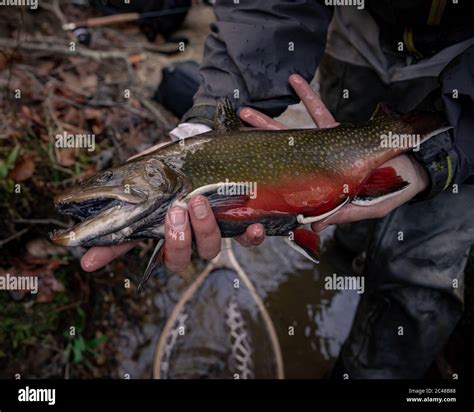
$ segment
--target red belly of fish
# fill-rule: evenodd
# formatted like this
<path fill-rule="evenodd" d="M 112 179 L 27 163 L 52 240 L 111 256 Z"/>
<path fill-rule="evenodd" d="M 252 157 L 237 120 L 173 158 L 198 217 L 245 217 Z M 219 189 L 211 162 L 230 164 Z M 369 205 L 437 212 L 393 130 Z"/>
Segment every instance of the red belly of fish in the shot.
<path fill-rule="evenodd" d="M 220 210 L 215 213 L 218 219 L 238 221 L 243 220 L 254 220 L 273 213 L 285 213 L 293 215 L 316 216 L 326 213 L 341 204 L 345 199 L 355 194 L 363 179 L 357 176 L 345 177 L 329 177 L 316 174 L 311 174 L 298 179 L 287 179 L 277 184 L 267 185 L 256 185 L 256 195 L 249 198 L 245 205 L 240 204 L 237 208 L 231 206 L 225 210 Z"/>

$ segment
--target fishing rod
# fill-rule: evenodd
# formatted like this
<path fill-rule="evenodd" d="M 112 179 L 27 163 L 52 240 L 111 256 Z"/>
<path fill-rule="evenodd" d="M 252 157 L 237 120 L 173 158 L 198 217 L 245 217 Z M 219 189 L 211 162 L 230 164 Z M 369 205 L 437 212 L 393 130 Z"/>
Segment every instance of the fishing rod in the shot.
<path fill-rule="evenodd" d="M 82 21 L 65 23 L 62 27 L 64 31 L 72 32 L 81 44 L 88 46 L 91 40 L 91 33 L 89 29 L 125 23 L 150 20 L 151 19 L 166 16 L 187 13 L 190 7 L 182 7 L 180 8 L 169 9 L 140 13 L 135 12 L 127 13 L 121 13 L 112 15 L 90 18 Z M 188 40 L 184 38 L 175 40 L 183 41 L 187 44 Z M 173 54 L 173 52 L 162 51 L 165 54 Z"/>
<path fill-rule="evenodd" d="M 135 12 L 129 13 L 118 14 L 106 16 L 90 18 L 79 22 L 70 22 L 63 24 L 62 28 L 66 31 L 73 31 L 79 28 L 85 28 L 102 27 L 108 25 L 112 25 L 143 20 L 170 15 L 185 13 L 189 10 L 189 7 L 182 7 L 180 8 L 170 9 L 140 13 Z"/>

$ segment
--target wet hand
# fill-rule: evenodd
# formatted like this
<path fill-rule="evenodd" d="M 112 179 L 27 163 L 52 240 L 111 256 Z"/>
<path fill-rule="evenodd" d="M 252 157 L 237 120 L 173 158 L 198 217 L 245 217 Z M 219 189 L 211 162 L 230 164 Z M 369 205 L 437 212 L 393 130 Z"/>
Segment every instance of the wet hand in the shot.
<path fill-rule="evenodd" d="M 172 207 L 167 214 L 165 222 L 165 233 L 164 260 L 167 267 L 174 272 L 180 272 L 186 269 L 191 260 L 191 250 L 192 234 L 194 234 L 197 250 L 200 257 L 204 259 L 212 259 L 220 252 L 221 242 L 221 234 L 212 210 L 206 197 L 199 195 L 191 199 L 188 203 L 188 210 L 180 207 Z M 240 242 L 247 246 L 257 245 L 263 240 L 264 234 L 263 226 L 259 224 L 248 226 L 246 233 L 239 237 Z"/>

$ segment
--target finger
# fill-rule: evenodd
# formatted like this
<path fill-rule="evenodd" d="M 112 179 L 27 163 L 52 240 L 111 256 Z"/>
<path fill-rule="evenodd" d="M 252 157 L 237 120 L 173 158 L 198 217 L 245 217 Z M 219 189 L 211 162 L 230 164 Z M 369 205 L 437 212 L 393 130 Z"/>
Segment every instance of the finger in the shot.
<path fill-rule="evenodd" d="M 128 158 L 127 161 L 134 159 L 141 156 L 149 153 L 156 150 L 161 147 L 169 143 L 170 142 L 163 142 L 148 148 L 141 152 Z"/>
<path fill-rule="evenodd" d="M 289 82 L 302 101 L 313 120 L 318 128 L 328 128 L 337 126 L 338 124 L 332 115 L 321 100 L 319 96 L 314 92 L 308 83 L 300 76 L 296 74 L 294 74 L 289 77 Z"/>
<path fill-rule="evenodd" d="M 394 209 L 393 203 L 390 199 L 375 205 L 366 207 L 353 205 L 351 204 L 345 206 L 333 215 L 326 219 L 312 224 L 312 231 L 318 232 L 330 225 L 345 223 L 377 218 L 380 218 L 386 215 L 392 210 Z"/>
<path fill-rule="evenodd" d="M 96 246 L 91 248 L 82 256 L 81 261 L 81 266 L 84 271 L 88 272 L 92 272 L 97 270 L 103 267 L 119 256 L 127 252 L 135 246 L 137 242 L 128 242 L 120 244 L 111 246 Z"/>
<path fill-rule="evenodd" d="M 240 118 L 247 123 L 257 128 L 274 130 L 278 130 L 287 129 L 285 125 L 269 117 L 258 111 L 251 108 L 242 108 L 239 113 Z"/>
<path fill-rule="evenodd" d="M 329 220 L 329 218 L 310 224 L 313 231 L 317 233 L 322 231 L 332 224 Z"/>
<path fill-rule="evenodd" d="M 196 241 L 198 253 L 202 259 L 212 259 L 220 252 L 221 242 L 221 236 L 220 231 L 213 213 L 205 196 L 196 196 L 189 201 L 189 213 L 194 234 Z"/>
<path fill-rule="evenodd" d="M 241 235 L 236 237 L 236 239 L 241 245 L 249 247 L 250 246 L 257 246 L 262 243 L 265 237 L 265 230 L 263 224 L 251 224 L 247 229 L 245 233 Z"/>
<path fill-rule="evenodd" d="M 169 270 L 173 272 L 180 272 L 186 269 L 191 260 L 191 243 L 192 237 L 187 210 L 179 207 L 172 207 L 166 216 L 165 223 L 165 234 L 164 257 L 164 261 Z"/>

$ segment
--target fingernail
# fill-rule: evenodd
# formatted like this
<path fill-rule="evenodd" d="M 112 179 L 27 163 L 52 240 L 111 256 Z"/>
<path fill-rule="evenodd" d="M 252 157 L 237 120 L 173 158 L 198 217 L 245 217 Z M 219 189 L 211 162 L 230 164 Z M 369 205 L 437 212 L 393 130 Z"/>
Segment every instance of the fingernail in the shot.
<path fill-rule="evenodd" d="M 91 253 L 84 261 L 82 266 L 83 266 L 84 269 L 89 270 L 90 270 L 96 266 L 96 255 L 95 253 Z"/>
<path fill-rule="evenodd" d="M 302 83 L 302 80 L 299 75 L 295 74 L 291 75 L 292 79 L 295 83 Z"/>
<path fill-rule="evenodd" d="M 241 109 L 240 113 L 240 117 L 247 118 L 251 115 L 251 112 L 245 108 Z"/>
<path fill-rule="evenodd" d="M 198 219 L 203 219 L 207 217 L 209 213 L 209 209 L 207 203 L 204 199 L 198 198 L 200 199 L 193 201 L 195 202 L 191 202 L 191 207 L 194 214 Z"/>
<path fill-rule="evenodd" d="M 180 208 L 174 208 L 170 210 L 169 215 L 169 223 L 171 227 L 174 231 L 181 231 L 184 229 L 186 222 L 187 215 L 186 211 Z"/>
<path fill-rule="evenodd" d="M 264 229 L 261 227 L 259 227 L 255 229 L 254 234 L 254 241 L 260 241 L 264 234 Z"/>

